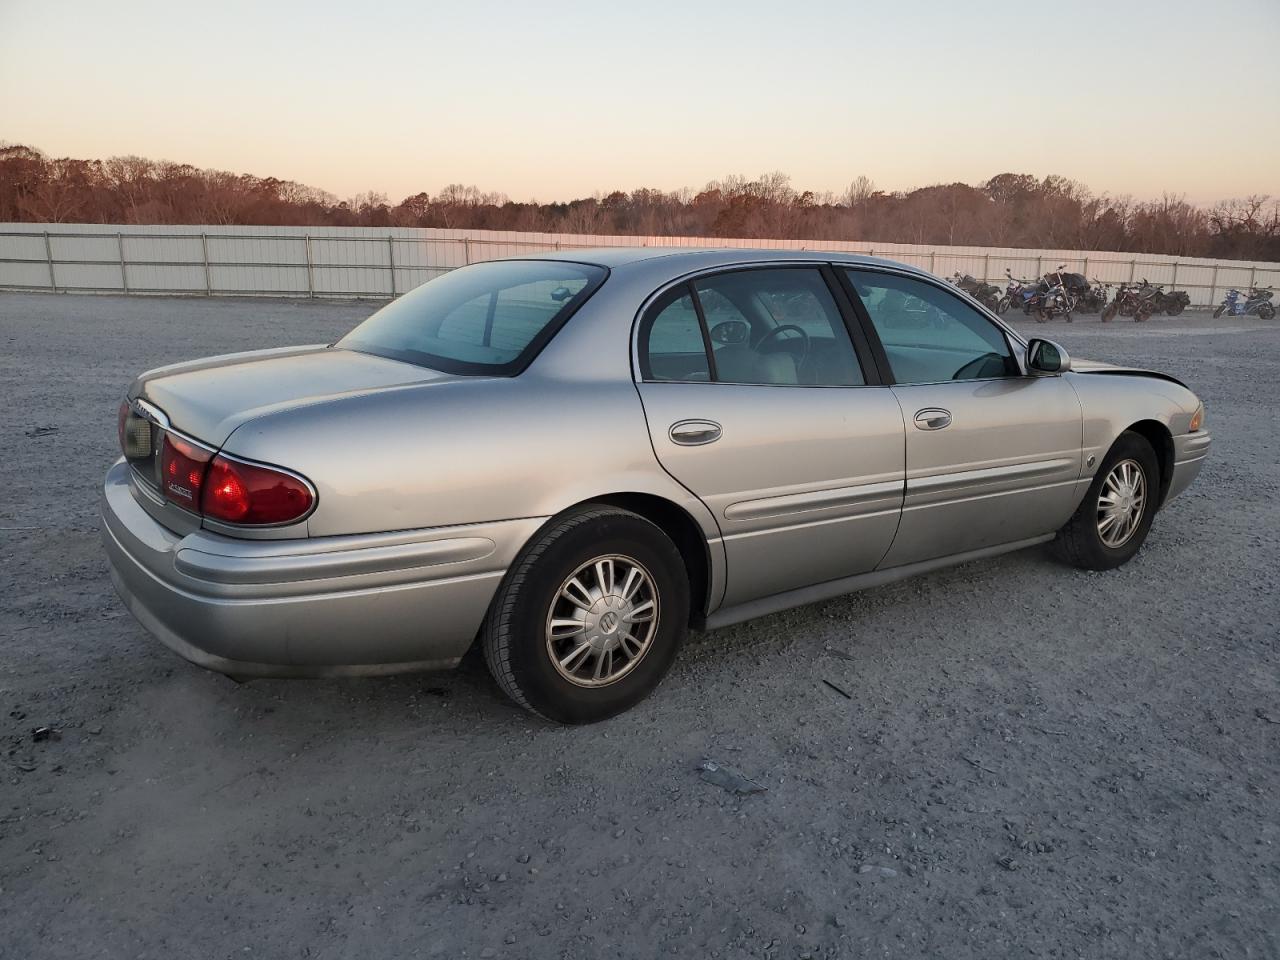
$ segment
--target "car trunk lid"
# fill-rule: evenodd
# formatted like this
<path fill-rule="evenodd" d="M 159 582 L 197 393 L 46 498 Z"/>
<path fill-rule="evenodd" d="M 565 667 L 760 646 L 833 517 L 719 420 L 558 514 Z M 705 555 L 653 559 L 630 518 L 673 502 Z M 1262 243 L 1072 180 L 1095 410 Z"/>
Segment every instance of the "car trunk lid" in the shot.
<path fill-rule="evenodd" d="M 217 449 L 237 427 L 248 421 L 270 413 L 362 394 L 458 378 L 454 376 L 413 364 L 343 349 L 334 349 L 323 345 L 231 355 L 158 369 L 140 377 L 130 390 L 130 398 L 140 398 L 162 411 L 173 428 Z"/>

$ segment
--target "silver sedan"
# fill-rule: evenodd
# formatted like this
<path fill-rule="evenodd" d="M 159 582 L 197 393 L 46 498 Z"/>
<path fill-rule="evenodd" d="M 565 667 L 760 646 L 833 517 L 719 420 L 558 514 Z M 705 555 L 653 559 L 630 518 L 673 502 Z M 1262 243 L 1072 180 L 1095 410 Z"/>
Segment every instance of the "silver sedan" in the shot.
<path fill-rule="evenodd" d="M 598 721 L 634 705 L 662 680 L 689 628 L 711 629 L 873 585 L 1053 540 L 1064 560 L 1093 571 L 1117 567 L 1137 553 L 1158 510 L 1197 476 L 1210 444 L 1201 403 L 1185 385 L 1164 374 L 1071 360 L 1057 344 L 1024 338 L 957 290 L 921 270 L 867 257 L 773 251 L 629 248 L 482 263 L 445 274 L 384 307 L 336 343 L 230 355 L 157 369 L 136 378 L 119 410 L 120 459 L 105 478 L 102 527 L 116 587 L 140 623 L 186 659 L 236 677 L 350 675 L 452 667 L 478 639 L 497 682 L 519 705 L 563 723 Z"/>

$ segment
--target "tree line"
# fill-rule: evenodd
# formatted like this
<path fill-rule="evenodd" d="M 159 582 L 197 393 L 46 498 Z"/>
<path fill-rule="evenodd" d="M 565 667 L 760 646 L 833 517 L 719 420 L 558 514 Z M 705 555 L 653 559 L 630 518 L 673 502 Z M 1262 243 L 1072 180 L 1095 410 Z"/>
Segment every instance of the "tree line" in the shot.
<path fill-rule="evenodd" d="M 639 189 L 549 203 L 512 201 L 504 195 L 454 183 L 435 194 L 420 192 L 395 203 L 373 191 L 342 200 L 322 190 L 290 181 L 208 169 L 133 156 L 94 160 L 49 157 L 29 146 L 0 144 L 0 221 L 159 224 L 409 226 L 600 234 L 696 236 L 1079 249 L 1280 261 L 1280 202 L 1262 194 L 1201 207 L 1169 194 L 1151 202 L 1096 193 L 1065 177 L 1002 173 L 976 185 L 956 183 L 885 192 L 864 176 L 857 177 L 842 194 L 795 189 L 787 175 L 777 172 L 754 178 L 731 176 L 696 191 Z"/>

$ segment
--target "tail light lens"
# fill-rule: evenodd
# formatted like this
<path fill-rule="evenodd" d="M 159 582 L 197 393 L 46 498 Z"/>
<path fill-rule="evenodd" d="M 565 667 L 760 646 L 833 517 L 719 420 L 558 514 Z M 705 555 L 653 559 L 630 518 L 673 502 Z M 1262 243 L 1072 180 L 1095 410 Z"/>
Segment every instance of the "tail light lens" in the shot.
<path fill-rule="evenodd" d="M 200 511 L 201 492 L 205 482 L 206 468 L 214 453 L 167 432 L 163 435 L 161 455 L 161 475 L 162 493 L 167 499 L 189 510 Z"/>
<path fill-rule="evenodd" d="M 202 489 L 201 510 L 208 518 L 235 524 L 283 524 L 301 519 L 310 511 L 315 501 L 315 496 L 310 486 L 295 475 L 258 464 L 250 464 L 219 455 L 212 458 Z"/>

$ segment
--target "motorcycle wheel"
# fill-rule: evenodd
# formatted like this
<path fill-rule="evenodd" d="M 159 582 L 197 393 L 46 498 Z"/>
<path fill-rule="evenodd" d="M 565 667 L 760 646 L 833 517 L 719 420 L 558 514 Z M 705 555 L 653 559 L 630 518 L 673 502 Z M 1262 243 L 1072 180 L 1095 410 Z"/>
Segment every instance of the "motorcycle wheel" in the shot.
<path fill-rule="evenodd" d="M 1116 315 L 1118 308 L 1116 304 L 1113 302 L 1103 309 L 1101 317 L 1101 321 L 1104 323 L 1110 322 Z"/>
<path fill-rule="evenodd" d="M 1073 323 L 1073 317 L 1071 311 L 1064 314 L 1066 323 Z"/>
<path fill-rule="evenodd" d="M 1168 307 L 1167 312 L 1169 315 L 1174 316 L 1179 315 L 1184 310 L 1184 304 L 1180 301 L 1176 301 Z"/>
<path fill-rule="evenodd" d="M 1274 318 L 1276 313 L 1275 307 L 1270 302 L 1264 302 L 1259 309 L 1259 317 L 1264 320 L 1270 320 Z"/>
<path fill-rule="evenodd" d="M 1213 318 L 1216 319 L 1220 317 L 1226 309 L 1225 304 L 1217 306 L 1213 313 Z"/>
<path fill-rule="evenodd" d="M 1008 311 L 1011 305 L 1011 299 L 1007 296 L 1003 296 L 996 302 L 996 313 L 1003 315 Z"/>

